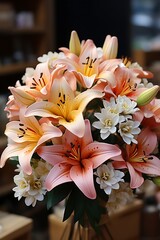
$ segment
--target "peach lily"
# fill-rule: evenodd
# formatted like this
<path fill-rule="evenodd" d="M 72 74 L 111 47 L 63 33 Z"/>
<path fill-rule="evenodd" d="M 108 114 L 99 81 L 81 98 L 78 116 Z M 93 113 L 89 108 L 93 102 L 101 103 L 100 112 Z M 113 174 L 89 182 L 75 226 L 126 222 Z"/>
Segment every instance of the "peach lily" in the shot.
<path fill-rule="evenodd" d="M 51 75 L 48 66 L 48 62 L 44 62 L 46 63 L 39 63 L 34 71 L 33 76 L 29 77 L 30 76 L 26 76 L 25 83 L 26 81 L 26 85 L 25 86 L 21 85 L 14 87 L 9 87 L 9 89 L 14 97 L 14 98 L 16 102 L 20 107 L 23 106 L 23 107 L 26 106 L 26 107 L 32 104 L 38 100 L 42 99 L 46 100 L 47 99 L 47 95 L 49 91 L 49 88 L 51 84 Z"/>
<path fill-rule="evenodd" d="M 92 87 L 92 86 L 95 81 L 98 74 L 98 68 L 99 64 L 98 53 L 97 49 L 92 40 L 87 40 L 84 45 L 81 51 L 78 61 L 76 66 L 75 64 L 76 70 L 73 70 L 73 72 L 82 86 L 85 88 L 88 88 Z"/>
<path fill-rule="evenodd" d="M 137 141 L 138 139 L 138 144 L 136 144 L 126 145 L 126 149 L 122 151 L 122 155 L 121 155 L 112 159 L 115 161 L 113 163 L 114 167 L 118 169 L 128 168 L 130 175 L 131 178 L 130 185 L 131 188 L 137 188 L 141 186 L 144 181 L 142 174 L 152 175 L 160 175 L 160 159 L 153 155 L 149 155 L 155 150 L 157 143 L 157 137 L 155 133 L 151 132 L 149 128 L 144 128 L 138 136 Z"/>
<path fill-rule="evenodd" d="M 51 87 L 50 94 L 48 101 L 45 101 L 37 102 L 28 107 L 28 109 L 26 112 L 25 116 L 32 116 L 34 115 L 44 117 L 49 117 L 58 120 L 58 123 L 66 128 L 74 134 L 79 137 L 81 137 L 84 135 L 85 127 L 84 121 L 83 114 L 82 114 L 87 104 L 93 99 L 97 98 L 101 98 L 103 95 L 100 91 L 94 90 L 87 90 L 77 95 L 71 88 L 67 81 L 65 77 L 65 75 L 63 75 L 63 76 L 55 78 Z M 55 70 L 60 72 L 60 69 Z M 58 73 L 57 76 L 59 76 Z"/>
<path fill-rule="evenodd" d="M 67 130 L 64 134 L 62 138 L 62 144 L 58 145 L 46 146 L 41 146 L 37 152 L 42 158 L 54 166 L 49 173 L 46 179 L 46 187 L 48 191 L 61 184 L 67 182 L 71 182 L 73 181 L 82 192 L 87 197 L 91 199 L 96 199 L 96 193 L 94 185 L 93 174 L 93 169 L 97 168 L 100 165 L 107 160 L 114 156 L 118 156 L 121 151 L 117 146 L 110 144 L 104 143 L 94 142 L 92 138 L 89 120 L 85 120 L 85 133 L 83 138 L 79 138 Z"/>
<path fill-rule="evenodd" d="M 26 91 L 30 94 L 36 98 L 45 98 L 47 94 L 47 88 L 49 84 L 50 86 L 51 79 L 51 75 L 49 70 L 48 61 L 47 61 L 43 63 L 39 63 L 36 67 L 34 73 L 32 77 L 26 77 L 26 86 L 28 89 L 26 88 Z"/>
<path fill-rule="evenodd" d="M 32 170 L 30 163 L 32 156 L 36 150 L 36 148 L 48 140 L 49 140 L 55 137 L 59 137 L 63 134 L 62 133 L 58 128 L 54 126 L 48 121 L 49 122 L 45 121 L 38 122 L 35 117 L 27 117 L 29 118 L 24 117 L 24 110 L 22 111 L 21 109 L 20 116 L 20 121 L 12 121 L 7 124 L 6 128 L 5 133 L 8 138 L 8 145 L 4 150 L 1 156 L 0 164 L 0 168 L 4 166 L 7 159 L 13 157 L 18 156 L 20 164 L 24 172 L 28 174 L 31 174 Z"/>

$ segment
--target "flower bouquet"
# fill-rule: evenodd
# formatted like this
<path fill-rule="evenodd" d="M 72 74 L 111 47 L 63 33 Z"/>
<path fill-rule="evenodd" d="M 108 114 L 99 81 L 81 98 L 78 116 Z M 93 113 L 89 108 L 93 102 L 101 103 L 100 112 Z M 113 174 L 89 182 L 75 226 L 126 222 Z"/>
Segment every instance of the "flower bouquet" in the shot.
<path fill-rule="evenodd" d="M 160 135 L 160 101 L 156 96 L 160 87 L 148 81 L 154 76 L 151 72 L 146 71 L 137 63 L 133 63 L 126 58 L 117 58 L 118 46 L 118 41 L 116 37 L 107 36 L 102 47 L 97 47 L 91 39 L 80 41 L 76 31 L 72 31 L 68 48 L 60 48 L 58 52 L 50 52 L 38 58 L 39 62 L 35 68 L 26 68 L 25 74 L 21 80 L 17 81 L 15 87 L 9 87 L 11 94 L 5 108 L 9 121 L 6 126 L 5 134 L 8 139 L 8 144 L 1 155 L 0 166 L 3 167 L 8 159 L 17 163 L 17 175 L 13 178 L 16 186 L 12 189 L 19 201 L 23 197 L 27 206 L 35 206 L 37 201 L 46 201 L 48 209 L 65 200 L 64 221 L 73 215 L 73 223 L 79 222 L 83 227 L 87 221 L 96 230 L 103 213 L 109 214 L 133 199 L 135 190 L 141 186 L 146 179 L 150 179 L 156 183 L 159 182 L 160 170 L 160 160 L 158 156 L 158 146 Z"/>

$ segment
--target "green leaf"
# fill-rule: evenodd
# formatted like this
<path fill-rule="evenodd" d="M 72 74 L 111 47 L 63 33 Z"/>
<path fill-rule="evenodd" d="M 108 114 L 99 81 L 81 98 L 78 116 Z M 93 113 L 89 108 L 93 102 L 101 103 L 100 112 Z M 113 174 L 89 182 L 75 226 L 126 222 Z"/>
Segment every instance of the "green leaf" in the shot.
<path fill-rule="evenodd" d="M 86 197 L 83 194 L 75 185 L 74 188 L 72 190 L 66 203 L 66 206 L 64 214 L 64 219 L 63 219 L 64 221 L 69 218 L 72 213 L 74 212 L 74 223 L 78 221 L 79 221 L 79 220 L 82 216 L 84 213 Z"/>
<path fill-rule="evenodd" d="M 68 196 L 72 189 L 73 185 L 72 183 L 66 183 L 62 184 L 56 187 L 51 191 L 47 193 L 47 209 L 51 209 L 49 208 L 53 207 L 63 200 Z"/>
<path fill-rule="evenodd" d="M 97 199 L 94 200 L 88 199 L 86 203 L 86 212 L 91 225 L 96 231 L 97 229 L 97 227 L 100 221 L 101 217 L 102 214 L 106 213 L 106 209 L 100 205 Z"/>
<path fill-rule="evenodd" d="M 74 216 L 74 222 L 75 222 L 79 221 L 82 216 L 84 215 L 85 207 L 86 199 L 87 199 L 81 191 L 77 188 L 75 191 L 75 199 L 74 197 L 75 201 Z"/>
<path fill-rule="evenodd" d="M 83 226 L 85 226 L 86 220 L 86 216 L 91 226 L 97 231 L 98 231 L 98 225 L 100 221 L 101 217 L 102 214 L 106 213 L 106 209 L 100 205 L 100 203 L 98 199 L 93 199 L 95 200 L 89 199 L 87 198 L 75 185 L 72 190 L 67 200 L 64 214 L 63 221 L 67 220 L 71 215 L 74 211 L 73 220 L 74 218 L 74 223 L 78 221 Z"/>
<path fill-rule="evenodd" d="M 74 203 L 74 196 L 73 191 L 72 191 L 69 196 L 66 202 L 65 211 L 64 212 L 63 221 L 67 220 L 71 215 L 74 210 L 74 206 L 75 208 Z"/>

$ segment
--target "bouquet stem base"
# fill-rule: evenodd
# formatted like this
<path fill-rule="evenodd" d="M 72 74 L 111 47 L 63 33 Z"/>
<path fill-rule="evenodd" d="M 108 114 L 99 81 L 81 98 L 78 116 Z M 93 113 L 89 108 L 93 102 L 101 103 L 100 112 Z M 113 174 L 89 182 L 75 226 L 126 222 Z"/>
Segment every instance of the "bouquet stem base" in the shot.
<path fill-rule="evenodd" d="M 103 215 L 101 220 L 100 227 L 100 234 L 96 234 L 92 228 L 84 228 L 80 227 L 76 222 L 75 226 L 70 219 L 64 222 L 57 218 L 56 214 L 51 214 L 49 217 L 49 230 L 50 240 L 66 240 L 70 239 L 77 240 L 83 239 L 84 240 L 104 240 L 102 239 L 109 240 L 140 240 L 141 220 L 141 215 L 143 203 L 141 200 L 136 200 L 132 203 L 127 205 L 110 216 L 106 215 Z"/>

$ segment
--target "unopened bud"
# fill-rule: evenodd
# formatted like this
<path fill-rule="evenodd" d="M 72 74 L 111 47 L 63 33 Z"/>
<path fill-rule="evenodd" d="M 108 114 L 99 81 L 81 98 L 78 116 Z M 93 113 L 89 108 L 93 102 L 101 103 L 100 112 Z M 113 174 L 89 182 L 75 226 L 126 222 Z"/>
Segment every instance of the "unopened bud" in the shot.
<path fill-rule="evenodd" d="M 150 88 L 149 88 L 140 94 L 137 99 L 137 105 L 139 106 L 143 106 L 148 104 L 154 99 L 157 94 L 159 90 L 159 86 L 157 85 L 154 86 Z"/>
<path fill-rule="evenodd" d="M 156 177 L 155 178 L 154 176 L 153 181 L 157 186 L 160 186 L 160 176 Z"/>
<path fill-rule="evenodd" d="M 103 50 L 104 58 L 107 59 L 113 59 L 117 57 L 118 47 L 118 41 L 117 37 L 113 36 L 112 38 L 110 35 L 107 35 L 105 41 L 103 45 Z"/>
<path fill-rule="evenodd" d="M 69 47 L 70 51 L 78 56 L 80 55 L 81 48 L 81 44 L 77 33 L 76 31 L 72 31 L 71 34 L 69 45 Z"/>

